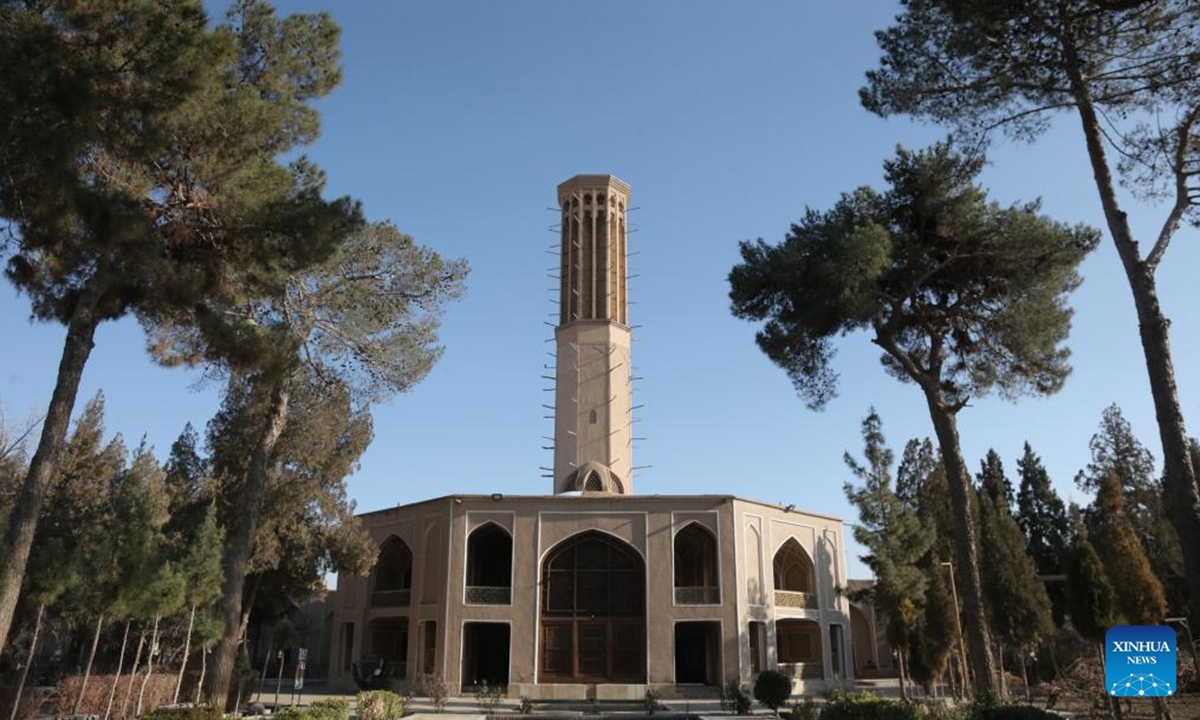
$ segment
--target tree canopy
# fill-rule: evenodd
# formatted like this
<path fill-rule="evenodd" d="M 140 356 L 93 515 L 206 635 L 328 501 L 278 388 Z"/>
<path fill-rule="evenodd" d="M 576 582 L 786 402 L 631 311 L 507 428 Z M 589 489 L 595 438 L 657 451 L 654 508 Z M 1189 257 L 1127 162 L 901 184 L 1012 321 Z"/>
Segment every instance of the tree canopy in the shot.
<path fill-rule="evenodd" d="M 875 34 L 883 56 L 878 67 L 867 73 L 867 85 L 859 92 L 864 107 L 880 115 L 906 114 L 954 126 L 961 142 L 982 147 L 998 132 L 1032 141 L 1048 127 L 1055 112 L 1072 112 L 1079 122 L 1100 205 L 1132 293 L 1163 452 L 1168 512 L 1182 544 L 1194 617 L 1200 617 L 1200 481 L 1192 458 L 1174 371 L 1167 318 L 1159 302 L 1156 273 L 1182 223 L 1200 221 L 1200 53 L 1200 5 L 1189 0 L 1139 0 L 1131 2 L 1100 2 L 1096 0 L 904 0 L 893 25 Z M 1159 204 L 1165 211 L 1156 233 L 1139 241 L 1117 186 L 1119 181 L 1137 198 Z"/>
<path fill-rule="evenodd" d="M 955 416 L 970 400 L 996 391 L 1004 398 L 1057 392 L 1070 370 L 1066 340 L 1072 315 L 1065 298 L 1079 283 L 1078 264 L 1097 245 L 1098 233 L 1084 226 L 1071 227 L 1041 215 L 1036 202 L 1004 207 L 990 200 L 977 182 L 983 158 L 959 156 L 945 144 L 917 152 L 902 149 L 884 167 L 889 190 L 881 193 L 865 186 L 842 196 L 830 211 L 807 210 L 781 243 L 742 242 L 742 260 L 729 275 L 734 316 L 766 323 L 755 338 L 763 352 L 785 370 L 810 407 L 820 408 L 836 394 L 837 374 L 832 365 L 838 337 L 863 330 L 882 351 L 883 366 L 898 379 L 918 385 L 924 394 L 938 438 L 952 506 L 966 629 L 970 632 L 975 681 L 979 690 L 990 690 L 994 672 L 983 611 L 969 477 L 959 443 Z"/>

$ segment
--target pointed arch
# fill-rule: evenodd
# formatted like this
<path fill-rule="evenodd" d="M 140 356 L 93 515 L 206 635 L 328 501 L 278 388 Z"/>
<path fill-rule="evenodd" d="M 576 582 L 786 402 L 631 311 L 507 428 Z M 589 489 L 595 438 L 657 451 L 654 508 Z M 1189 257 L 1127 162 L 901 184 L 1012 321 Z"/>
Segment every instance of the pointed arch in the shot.
<path fill-rule="evenodd" d="M 566 683 L 645 682 L 645 561 L 637 549 L 615 536 L 595 529 L 570 536 L 548 551 L 542 564 L 541 633 L 539 666 L 541 676 L 549 681 Z"/>
<path fill-rule="evenodd" d="M 391 535 L 381 544 L 379 554 L 371 575 L 371 606 L 409 606 L 411 598 L 413 556 L 408 544 L 396 535 Z"/>
<path fill-rule="evenodd" d="M 776 552 L 773 563 L 774 586 L 776 590 L 795 592 L 811 593 L 815 591 L 815 569 L 812 561 L 808 554 L 795 538 L 789 538 Z"/>
<path fill-rule="evenodd" d="M 673 569 L 676 604 L 695 605 L 720 604 L 717 549 L 717 539 L 713 531 L 693 520 L 676 533 L 673 542 Z"/>
<path fill-rule="evenodd" d="M 488 521 L 473 530 L 467 539 L 466 600 L 467 604 L 506 605 L 511 603 L 513 539 L 507 529 L 492 521 Z"/>

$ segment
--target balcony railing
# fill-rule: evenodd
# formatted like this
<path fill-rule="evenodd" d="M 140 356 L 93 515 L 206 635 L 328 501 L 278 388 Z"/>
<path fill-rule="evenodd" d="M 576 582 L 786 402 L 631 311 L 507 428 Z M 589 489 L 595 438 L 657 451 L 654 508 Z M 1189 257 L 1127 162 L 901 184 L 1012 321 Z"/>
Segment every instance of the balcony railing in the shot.
<path fill-rule="evenodd" d="M 374 607 L 406 607 L 410 605 L 411 597 L 411 589 L 404 589 L 402 590 L 377 590 L 372 593 L 371 598 L 371 605 Z"/>
<path fill-rule="evenodd" d="M 467 604 L 478 605 L 506 605 L 511 604 L 511 588 L 495 586 L 467 586 L 465 600 Z"/>
<path fill-rule="evenodd" d="M 716 605 L 720 604 L 720 591 L 718 587 L 677 587 L 675 590 L 675 605 Z"/>
<path fill-rule="evenodd" d="M 815 593 L 782 590 L 775 590 L 775 605 L 779 607 L 788 607 L 814 610 L 818 609 L 818 599 Z"/>
<path fill-rule="evenodd" d="M 805 680 L 818 680 L 823 679 L 823 664 L 819 661 L 814 662 L 779 663 L 778 668 L 779 672 L 791 678 Z"/>

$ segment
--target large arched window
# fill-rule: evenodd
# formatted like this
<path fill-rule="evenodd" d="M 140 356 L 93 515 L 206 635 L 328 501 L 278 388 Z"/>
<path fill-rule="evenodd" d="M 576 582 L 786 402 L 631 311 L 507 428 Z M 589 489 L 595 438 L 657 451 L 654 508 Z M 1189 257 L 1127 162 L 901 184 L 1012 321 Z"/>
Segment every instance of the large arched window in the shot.
<path fill-rule="evenodd" d="M 473 531 L 467 540 L 467 573 L 466 602 L 470 604 L 495 604 L 506 605 L 511 603 L 512 538 L 507 531 L 494 523 L 488 522 Z"/>
<path fill-rule="evenodd" d="M 569 683 L 628 682 L 645 682 L 645 564 L 633 547 L 614 537 L 594 530 L 573 536 L 556 546 L 547 556 L 542 569 L 542 612 L 540 674 L 544 680 Z"/>
<path fill-rule="evenodd" d="M 410 604 L 413 558 L 411 551 L 406 543 L 396 536 L 391 536 L 382 544 L 376 564 L 372 572 L 371 585 L 371 605 L 376 606 L 406 606 Z"/>
<path fill-rule="evenodd" d="M 689 605 L 720 604 L 719 582 L 717 571 L 717 542 L 712 532 L 697 523 L 690 523 L 674 536 L 674 579 L 676 604 Z"/>
<path fill-rule="evenodd" d="M 817 609 L 817 602 L 814 565 L 808 555 L 794 538 L 790 538 L 780 548 L 774 557 L 773 566 L 775 597 L 775 604 L 779 606 Z"/>

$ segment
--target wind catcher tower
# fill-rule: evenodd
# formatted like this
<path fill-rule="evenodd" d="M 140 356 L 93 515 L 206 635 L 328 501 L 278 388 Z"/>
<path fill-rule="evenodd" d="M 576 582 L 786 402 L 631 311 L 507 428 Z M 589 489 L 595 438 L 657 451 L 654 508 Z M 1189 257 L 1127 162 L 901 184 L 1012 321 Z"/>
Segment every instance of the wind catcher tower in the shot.
<path fill-rule="evenodd" d="M 630 194 L 630 186 L 610 175 L 579 175 L 559 185 L 557 191 L 561 211 L 560 316 L 555 332 L 557 348 L 555 405 L 554 492 L 604 492 L 625 495 L 632 493 L 632 404 L 630 355 L 631 333 L 627 318 L 626 215 Z"/>

